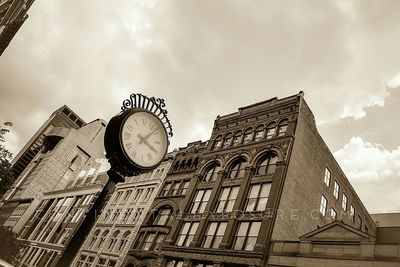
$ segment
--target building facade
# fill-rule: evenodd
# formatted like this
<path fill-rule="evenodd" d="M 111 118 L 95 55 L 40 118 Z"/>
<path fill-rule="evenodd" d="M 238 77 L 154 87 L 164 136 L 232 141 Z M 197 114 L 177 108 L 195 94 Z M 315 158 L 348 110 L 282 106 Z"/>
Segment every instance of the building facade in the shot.
<path fill-rule="evenodd" d="M 39 153 L 43 145 L 46 134 L 51 131 L 53 127 L 63 127 L 76 129 L 81 127 L 86 123 L 68 107 L 65 105 L 55 111 L 42 125 L 35 133 L 15 157 L 13 158 L 11 171 L 15 179 L 22 174 L 22 173 L 35 156 Z M 2 1 L 5 2 L 22 2 L 20 1 Z"/>
<path fill-rule="evenodd" d="M 2 225 L 12 227 L 15 232 L 20 233 L 28 219 L 33 213 L 39 205 L 45 194 L 43 193 L 65 189 L 68 184 L 76 183 L 80 173 L 86 171 L 93 172 L 99 168 L 104 160 L 104 150 L 103 139 L 106 123 L 100 118 L 77 129 L 65 127 L 49 127 L 42 148 L 15 181 L 11 188 L 5 195 L 6 202 L 0 211 L 1 221 Z"/>
<path fill-rule="evenodd" d="M 377 228 L 364 206 L 317 131 L 313 115 L 300 92 L 299 94 L 281 99 L 274 98 L 241 108 L 237 112 L 223 116 L 218 116 L 215 121 L 210 140 L 204 143 L 200 142 L 189 144 L 186 148 L 179 151 L 158 195 L 145 219 L 133 246 L 124 262 L 124 266 L 202 266 L 230 266 L 234 267 L 251 266 L 268 266 L 269 252 L 274 241 L 299 241 L 300 237 L 334 221 L 340 221 L 373 238 Z"/>
<path fill-rule="evenodd" d="M 7 47 L 12 39 L 15 35 L 19 29 L 28 17 L 27 12 L 31 5 L 33 4 L 34 0 L 1 0 L 0 3 L 0 57 L 4 51 Z"/>
<path fill-rule="evenodd" d="M 44 193 L 44 197 L 37 209 L 25 225 L 20 235 L 19 239 L 26 240 L 29 245 L 23 252 L 23 257 L 19 266 L 54 266 L 64 251 L 70 240 L 84 219 L 87 212 L 91 207 L 106 183 L 108 179 L 107 173 L 96 174 L 86 175 L 83 173 L 77 179 L 70 183 L 63 189 Z"/>
<path fill-rule="evenodd" d="M 91 266 L 121 266 L 123 260 L 132 244 L 145 215 L 149 210 L 151 204 L 172 163 L 174 153 L 169 153 L 161 164 L 153 171 L 133 177 L 127 177 L 125 183 L 117 184 L 115 190 L 100 214 L 94 226 L 91 230 L 85 242 L 75 258 L 72 266 L 86 267 Z"/>

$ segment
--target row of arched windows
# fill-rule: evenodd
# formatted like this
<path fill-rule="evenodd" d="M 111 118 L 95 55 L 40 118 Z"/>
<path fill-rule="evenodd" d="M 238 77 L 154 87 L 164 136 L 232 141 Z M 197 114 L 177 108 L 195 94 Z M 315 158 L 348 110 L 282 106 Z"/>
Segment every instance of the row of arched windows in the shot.
<path fill-rule="evenodd" d="M 188 170 L 192 170 L 198 167 L 199 158 L 197 157 L 193 159 L 188 159 L 180 161 L 178 160 L 174 165 L 172 168 L 172 172 L 184 171 Z"/>
<path fill-rule="evenodd" d="M 270 139 L 276 136 L 282 136 L 286 133 L 288 125 L 288 119 L 282 119 L 278 124 L 274 122 L 269 123 L 266 127 L 264 124 L 259 125 L 255 128 L 249 128 L 244 131 L 239 130 L 234 133 L 230 132 L 224 135 L 225 136 L 220 135 L 216 137 L 212 149 L 214 150 L 222 148 L 227 148 L 232 146 L 236 146 L 241 144 L 245 144 L 254 141 L 259 141 L 265 139 Z"/>
<path fill-rule="evenodd" d="M 104 244 L 106 244 L 105 247 L 105 251 L 115 253 L 120 253 L 123 249 L 128 241 L 131 231 L 126 231 L 123 233 L 118 230 L 114 231 L 109 237 L 110 232 L 109 230 L 105 230 L 102 234 L 99 228 L 93 234 L 92 238 L 88 246 L 88 249 L 98 250 L 101 249 Z"/>
<path fill-rule="evenodd" d="M 276 164 L 278 160 L 278 156 L 274 153 L 266 153 L 259 158 L 256 162 L 253 175 L 261 176 L 274 174 L 276 169 Z M 227 167 L 227 171 L 226 175 L 223 179 L 231 179 L 242 178 L 245 172 L 245 168 L 248 164 L 246 158 L 240 157 L 235 160 Z M 209 163 L 202 175 L 202 181 L 215 181 L 217 177 L 218 172 L 221 168 L 219 163 L 217 161 L 213 161 L 215 162 Z"/>

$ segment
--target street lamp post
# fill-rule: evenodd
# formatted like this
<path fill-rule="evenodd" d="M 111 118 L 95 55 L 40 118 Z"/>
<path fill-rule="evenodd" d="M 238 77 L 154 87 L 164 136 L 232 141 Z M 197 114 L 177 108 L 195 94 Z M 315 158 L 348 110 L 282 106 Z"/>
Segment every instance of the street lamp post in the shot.
<path fill-rule="evenodd" d="M 107 158 L 111 166 L 107 173 L 109 178 L 106 184 L 87 213 L 84 219 L 68 243 L 57 264 L 56 267 L 63 267 L 70 266 L 83 243 L 95 223 L 97 217 L 101 212 L 107 200 L 114 190 L 116 184 L 125 181 L 125 176 L 136 176 L 142 173 L 153 170 L 162 162 L 168 149 L 169 143 L 168 138 L 173 136 L 172 128 L 165 109 L 165 104 L 163 99 L 151 97 L 151 98 L 141 94 L 131 94 L 129 99 L 123 101 L 122 111 L 111 119 L 108 124 L 105 132 L 104 143 Z"/>

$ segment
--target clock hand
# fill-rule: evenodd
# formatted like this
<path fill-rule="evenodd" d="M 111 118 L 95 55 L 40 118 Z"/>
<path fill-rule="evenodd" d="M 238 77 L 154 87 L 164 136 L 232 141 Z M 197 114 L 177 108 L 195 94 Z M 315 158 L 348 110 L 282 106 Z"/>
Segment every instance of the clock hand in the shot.
<path fill-rule="evenodd" d="M 149 147 L 153 152 L 158 153 L 158 152 L 144 137 L 139 134 L 136 136 L 140 139 L 139 144 L 143 143 Z"/>
<path fill-rule="evenodd" d="M 153 152 L 158 153 L 158 151 L 146 140 L 144 140 L 143 143 L 147 145 Z"/>
<path fill-rule="evenodd" d="M 142 138 L 146 140 L 153 134 L 157 131 L 159 130 L 156 129 L 154 130 Z"/>

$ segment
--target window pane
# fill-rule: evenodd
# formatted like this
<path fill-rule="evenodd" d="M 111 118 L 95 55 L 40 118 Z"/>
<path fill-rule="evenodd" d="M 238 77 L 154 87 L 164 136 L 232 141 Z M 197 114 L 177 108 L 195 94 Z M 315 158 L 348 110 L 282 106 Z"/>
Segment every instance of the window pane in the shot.
<path fill-rule="evenodd" d="M 255 237 L 248 237 L 244 250 L 249 251 L 253 250 L 254 247 L 256 243 L 256 239 L 258 238 Z"/>
<path fill-rule="evenodd" d="M 256 203 L 257 199 L 255 198 L 251 198 L 249 199 L 248 199 L 246 207 L 246 211 L 253 211 L 255 208 Z"/>
<path fill-rule="evenodd" d="M 239 229 L 237 235 L 238 236 L 246 236 L 247 231 L 249 224 L 249 222 L 243 222 L 239 224 Z"/>
<path fill-rule="evenodd" d="M 238 236 L 235 241 L 234 248 L 236 250 L 242 250 L 243 245 L 245 240 L 245 237 Z"/>
<path fill-rule="evenodd" d="M 260 184 L 255 184 L 257 185 L 252 185 L 251 191 L 250 194 L 250 198 L 257 198 L 258 196 L 258 195 L 260 188 Z"/>

